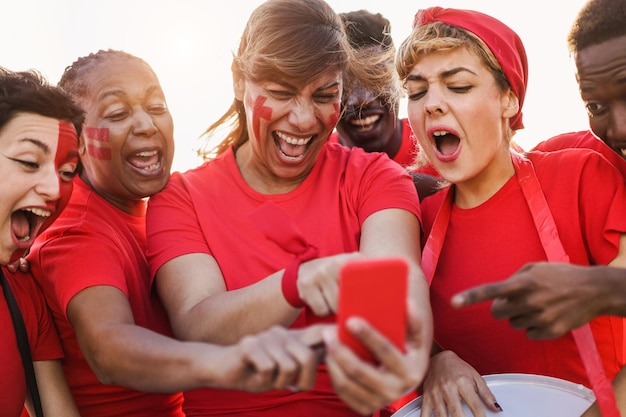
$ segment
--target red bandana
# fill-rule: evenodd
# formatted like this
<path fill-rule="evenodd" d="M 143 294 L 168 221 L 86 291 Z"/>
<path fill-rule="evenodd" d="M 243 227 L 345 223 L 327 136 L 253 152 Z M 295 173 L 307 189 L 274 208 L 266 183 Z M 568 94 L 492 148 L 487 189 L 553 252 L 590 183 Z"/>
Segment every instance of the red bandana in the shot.
<path fill-rule="evenodd" d="M 510 28 L 495 18 L 476 11 L 450 8 L 433 7 L 426 9 L 422 9 L 417 12 L 414 19 L 413 27 L 419 26 L 438 21 L 467 30 L 477 36 L 488 46 L 499 62 L 513 91 L 518 98 L 520 111 L 510 119 L 511 129 L 516 130 L 523 128 L 521 111 L 525 95 L 528 79 L 528 64 L 525 49 L 519 36 Z"/>

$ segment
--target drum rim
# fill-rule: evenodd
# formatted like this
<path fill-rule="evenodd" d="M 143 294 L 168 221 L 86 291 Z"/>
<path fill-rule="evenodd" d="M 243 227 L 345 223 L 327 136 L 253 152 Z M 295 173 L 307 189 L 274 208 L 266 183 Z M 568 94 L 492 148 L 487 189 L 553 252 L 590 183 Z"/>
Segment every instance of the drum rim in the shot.
<path fill-rule="evenodd" d="M 588 400 L 592 403 L 595 402 L 595 396 L 592 390 L 581 384 L 558 378 L 543 375 L 520 373 L 503 373 L 501 374 L 491 374 L 483 376 L 489 387 L 500 385 L 505 385 L 513 383 L 531 383 L 534 385 L 542 385 L 547 387 L 560 389 L 576 395 L 581 398 Z M 401 417 L 405 416 L 407 412 L 421 406 L 422 399 L 421 396 L 412 400 L 396 411 L 392 416 Z M 404 410 L 404 414 L 400 413 Z"/>

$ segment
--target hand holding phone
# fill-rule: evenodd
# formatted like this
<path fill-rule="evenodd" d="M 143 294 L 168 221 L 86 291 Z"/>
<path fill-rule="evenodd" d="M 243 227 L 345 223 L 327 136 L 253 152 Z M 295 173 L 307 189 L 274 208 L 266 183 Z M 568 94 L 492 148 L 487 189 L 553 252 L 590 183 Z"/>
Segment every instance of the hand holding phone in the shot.
<path fill-rule="evenodd" d="M 396 345 L 400 350 L 404 351 L 406 336 L 406 315 L 408 276 L 408 264 L 403 258 L 377 258 L 375 259 L 362 259 L 350 261 L 343 265 L 340 271 L 338 311 L 338 334 L 341 341 L 352 349 L 361 358 L 373 363 L 377 362 L 371 352 L 358 340 L 352 335 L 345 325 L 346 320 L 350 317 L 355 316 L 361 317 Z"/>

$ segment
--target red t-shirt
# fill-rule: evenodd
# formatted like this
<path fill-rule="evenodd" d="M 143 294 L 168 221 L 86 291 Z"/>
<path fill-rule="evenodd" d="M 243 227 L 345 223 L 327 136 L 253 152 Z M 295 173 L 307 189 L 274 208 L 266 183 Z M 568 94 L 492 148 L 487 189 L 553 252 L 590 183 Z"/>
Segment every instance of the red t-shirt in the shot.
<path fill-rule="evenodd" d="M 55 360 L 63 358 L 63 352 L 51 317 L 40 289 L 34 280 L 29 275 L 19 272 L 14 274 L 3 268 L 4 274 L 19 307 L 25 325 L 33 361 Z M 17 417 L 21 415 L 27 390 L 25 374 L 11 317 L 3 291 L 0 291 L 0 362 L 0 410 L 3 417 Z"/>
<path fill-rule="evenodd" d="M 555 136 L 536 145 L 533 150 L 546 152 L 551 151 L 556 151 L 571 148 L 587 148 L 592 149 L 600 153 L 619 170 L 626 179 L 626 161 L 612 149 L 590 131 L 586 131 L 572 132 Z"/>
<path fill-rule="evenodd" d="M 149 271 L 144 252 L 146 246 L 145 227 L 145 216 L 135 217 L 120 210 L 102 198 L 77 177 L 74 182 L 74 188 L 71 200 L 58 219 L 38 238 L 28 257 L 32 273 L 41 285 L 53 315 L 65 352 L 64 371 L 81 414 L 92 417 L 119 416 L 147 417 L 152 416 L 183 417 L 181 409 L 182 394 L 159 394 L 145 393 L 119 386 L 102 384 L 89 366 L 80 349 L 72 326 L 66 316 L 67 305 L 74 296 L 82 290 L 91 286 L 108 285 L 120 289 L 128 298 L 136 324 L 166 335 L 172 335 L 165 311 L 150 287 Z"/>
<path fill-rule="evenodd" d="M 286 194 L 266 195 L 251 189 L 241 175 L 231 149 L 219 157 L 183 174 L 174 174 L 165 189 L 150 200 L 147 217 L 148 254 L 152 275 L 167 261 L 185 254 L 194 253 L 208 253 L 218 261 L 228 290 L 248 286 L 285 267 L 294 256 L 268 239 L 249 215 L 266 202 L 272 202 L 295 220 L 303 236 L 319 249 L 320 257 L 359 250 L 360 228 L 369 215 L 386 208 L 399 208 L 407 210 L 419 217 L 420 213 L 416 191 L 411 178 L 401 166 L 392 162 L 383 153 L 366 153 L 360 148 L 349 148 L 329 142 L 321 151 L 318 160 L 307 178 L 294 190 Z M 356 416 L 334 393 L 323 365 L 319 370 L 316 386 L 312 392 L 275 391 L 256 394 L 225 390 L 198 390 L 185 393 L 185 410 L 189 416 L 222 415 L 232 413 L 248 416 Z M 295 325 L 300 326 L 321 321 L 304 311 Z"/>
<path fill-rule="evenodd" d="M 454 351 L 483 375 L 497 373 L 532 373 L 560 378 L 590 386 L 574 341 L 570 334 L 554 340 L 534 341 L 527 338 L 524 332 L 514 330 L 507 321 L 494 319 L 490 312 L 490 303 L 485 302 L 458 310 L 449 306 L 452 295 L 477 285 L 505 280 L 529 261 L 545 261 L 546 257 L 531 215 L 515 175 L 488 201 L 473 209 L 461 209 L 454 204 L 442 251 L 431 287 L 431 300 L 434 318 L 435 340 L 442 348 Z M 623 178 L 617 170 L 595 151 L 584 149 L 571 149 L 557 152 L 530 152 L 530 157 L 555 221 L 563 245 L 573 264 L 607 264 L 617 255 L 620 234 L 626 232 L 626 197 Z M 612 379 L 624 363 L 624 319 L 604 316 L 591 321 L 591 325 L 608 377 Z M 444 193 L 440 192 L 422 201 L 425 236 L 429 233 Z"/>

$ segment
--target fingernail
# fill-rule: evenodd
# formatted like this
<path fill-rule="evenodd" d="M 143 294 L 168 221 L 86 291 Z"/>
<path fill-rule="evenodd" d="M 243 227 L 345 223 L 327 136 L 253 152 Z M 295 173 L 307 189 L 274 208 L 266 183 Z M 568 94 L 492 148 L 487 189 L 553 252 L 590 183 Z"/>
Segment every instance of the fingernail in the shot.
<path fill-rule="evenodd" d="M 451 300 L 451 305 L 455 308 L 461 308 L 465 306 L 466 300 L 465 296 L 464 295 L 460 295 L 456 294 L 458 295 L 453 296 Z"/>
<path fill-rule="evenodd" d="M 496 402 L 494 402 L 494 406 L 500 411 L 502 412 L 503 410 L 501 406 Z"/>
<path fill-rule="evenodd" d="M 332 347 L 334 342 L 334 335 L 332 331 L 328 329 L 324 329 L 322 333 L 322 338 L 324 342 L 325 347 L 328 348 Z"/>

